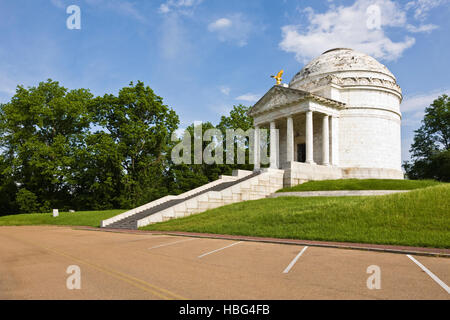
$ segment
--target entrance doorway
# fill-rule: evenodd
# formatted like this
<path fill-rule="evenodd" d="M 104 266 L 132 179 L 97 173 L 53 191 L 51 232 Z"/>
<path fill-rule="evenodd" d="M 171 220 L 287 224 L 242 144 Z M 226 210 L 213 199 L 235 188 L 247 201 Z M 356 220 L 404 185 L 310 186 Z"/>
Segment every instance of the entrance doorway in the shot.
<path fill-rule="evenodd" d="M 306 144 L 304 143 L 302 144 L 298 144 L 297 147 L 297 162 L 301 162 L 305 163 L 306 161 Z"/>

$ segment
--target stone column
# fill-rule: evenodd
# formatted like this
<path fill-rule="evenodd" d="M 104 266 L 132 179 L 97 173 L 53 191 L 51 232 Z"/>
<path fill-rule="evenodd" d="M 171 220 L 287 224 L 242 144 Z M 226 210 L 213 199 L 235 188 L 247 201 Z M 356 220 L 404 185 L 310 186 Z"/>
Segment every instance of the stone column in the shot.
<path fill-rule="evenodd" d="M 294 129 L 293 118 L 294 117 L 291 116 L 287 117 L 287 131 L 286 150 L 286 161 L 289 162 L 293 162 L 294 160 Z"/>
<path fill-rule="evenodd" d="M 255 171 L 260 169 L 260 133 L 259 129 L 260 129 L 258 125 L 255 125 L 254 138 L 254 148 L 253 152 L 254 160 L 254 169 Z"/>
<path fill-rule="evenodd" d="M 311 111 L 307 111 L 306 114 L 306 163 L 310 164 L 314 164 L 313 153 L 313 112 Z"/>
<path fill-rule="evenodd" d="M 331 164 L 334 166 L 339 166 L 339 118 L 334 116 L 331 116 Z"/>
<path fill-rule="evenodd" d="M 276 124 L 273 120 L 271 123 L 270 121 L 270 168 L 277 169 L 278 167 L 277 162 L 278 164 L 278 157 L 277 153 L 278 149 L 278 141 L 277 137 L 278 137 L 276 129 Z"/>
<path fill-rule="evenodd" d="M 326 115 L 323 117 L 322 132 L 322 164 L 326 166 L 330 165 L 329 160 L 329 142 L 330 144 L 329 137 L 329 117 L 330 116 Z"/>

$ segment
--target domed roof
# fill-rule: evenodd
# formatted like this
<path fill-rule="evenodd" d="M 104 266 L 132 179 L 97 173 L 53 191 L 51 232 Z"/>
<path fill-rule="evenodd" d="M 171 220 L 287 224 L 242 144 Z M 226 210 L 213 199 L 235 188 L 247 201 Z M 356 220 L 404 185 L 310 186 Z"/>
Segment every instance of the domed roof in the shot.
<path fill-rule="evenodd" d="M 369 73 L 370 76 L 392 81 L 396 83 L 396 78 L 385 66 L 369 55 L 346 48 L 335 48 L 327 51 L 307 64 L 301 71 L 294 76 L 290 83 L 290 86 L 295 88 L 297 83 L 302 82 L 307 79 L 316 78 L 321 75 L 325 75 L 332 74 L 339 77 L 339 73 L 349 77 L 349 73 Z"/>

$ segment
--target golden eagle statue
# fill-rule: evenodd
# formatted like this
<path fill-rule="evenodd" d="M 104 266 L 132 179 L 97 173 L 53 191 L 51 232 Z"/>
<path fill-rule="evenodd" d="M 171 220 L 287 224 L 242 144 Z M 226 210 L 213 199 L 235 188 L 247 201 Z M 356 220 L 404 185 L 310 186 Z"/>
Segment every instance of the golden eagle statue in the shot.
<path fill-rule="evenodd" d="M 274 78 L 276 81 L 276 85 L 280 85 L 282 82 L 282 76 L 284 72 L 284 70 L 281 70 L 276 76 L 272 75 L 271 78 Z"/>

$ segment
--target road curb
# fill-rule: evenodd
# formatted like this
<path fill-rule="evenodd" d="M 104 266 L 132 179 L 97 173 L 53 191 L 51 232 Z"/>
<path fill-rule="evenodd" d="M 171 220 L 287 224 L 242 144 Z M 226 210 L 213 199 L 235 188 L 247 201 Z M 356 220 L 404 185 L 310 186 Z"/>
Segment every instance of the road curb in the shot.
<path fill-rule="evenodd" d="M 425 256 L 450 258 L 450 250 L 437 248 L 412 247 L 388 245 L 367 244 L 359 243 L 333 242 L 305 240 L 285 239 L 269 238 L 245 236 L 198 233 L 185 232 L 132 230 L 127 230 L 86 227 L 72 227 L 75 229 L 89 231 L 94 231 L 129 234 L 148 235 L 164 235 L 185 237 L 202 238 L 241 241 L 279 244 L 331 248 L 366 251 L 400 254 L 407 254 L 419 256 Z"/>

